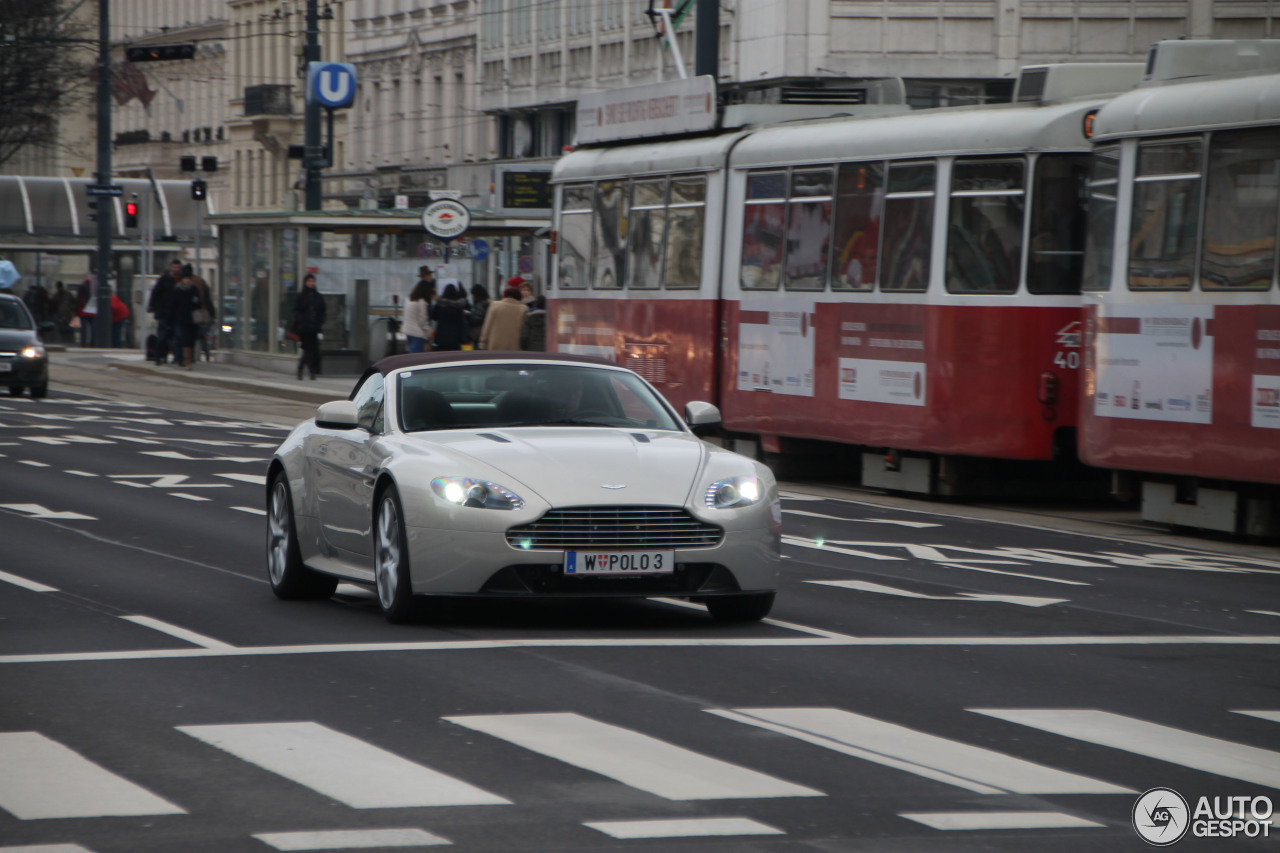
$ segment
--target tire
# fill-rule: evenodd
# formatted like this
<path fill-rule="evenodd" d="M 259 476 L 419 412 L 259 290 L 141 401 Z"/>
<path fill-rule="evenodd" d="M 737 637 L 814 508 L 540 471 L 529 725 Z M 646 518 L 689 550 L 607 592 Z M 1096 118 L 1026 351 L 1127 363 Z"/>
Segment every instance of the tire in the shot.
<path fill-rule="evenodd" d="M 38 385 L 30 386 L 30 393 L 33 399 L 42 399 L 48 396 L 48 385 L 47 380 Z"/>
<path fill-rule="evenodd" d="M 706 597 L 705 602 L 708 612 L 716 621 L 727 622 L 750 622 L 762 620 L 770 613 L 775 597 L 775 592 Z"/>
<path fill-rule="evenodd" d="M 301 560 L 291 496 L 285 476 L 281 470 L 273 479 L 268 499 L 267 526 L 267 559 L 268 577 L 273 593 L 282 600 L 324 599 L 330 597 L 336 589 L 338 581 L 335 577 L 318 573 L 306 566 Z"/>
<path fill-rule="evenodd" d="M 376 588 L 380 608 L 388 621 L 395 624 L 411 621 L 415 614 L 415 608 L 402 506 L 394 486 L 390 486 L 380 493 L 374 523 L 374 561 Z"/>

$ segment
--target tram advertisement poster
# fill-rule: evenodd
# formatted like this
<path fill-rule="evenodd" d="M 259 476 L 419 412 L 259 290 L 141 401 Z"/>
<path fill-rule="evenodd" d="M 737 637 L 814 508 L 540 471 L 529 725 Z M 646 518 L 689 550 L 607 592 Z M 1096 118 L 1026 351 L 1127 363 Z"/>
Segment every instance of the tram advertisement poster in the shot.
<path fill-rule="evenodd" d="M 814 305 L 813 301 L 788 303 L 785 310 L 766 300 L 743 300 L 739 313 L 738 365 L 739 369 L 738 391 L 769 391 L 773 393 L 809 397 L 814 396 L 815 330 L 813 326 Z"/>
<path fill-rule="evenodd" d="M 1259 428 L 1280 429 L 1280 307 L 1260 307 L 1256 312 L 1256 347 L 1252 386 L 1252 411 L 1251 426 Z"/>
<path fill-rule="evenodd" d="M 874 305 L 846 304 L 841 306 L 838 368 L 839 374 L 838 397 L 843 400 L 917 406 L 925 406 L 927 402 L 927 372 L 925 342 L 926 316 L 924 307 L 915 305 Z"/>
<path fill-rule="evenodd" d="M 1097 379 L 1094 405 L 1096 416 L 1185 423 L 1212 424 L 1212 395 L 1214 351 L 1213 306 L 1160 305 L 1156 306 L 1123 306 L 1098 315 L 1096 331 Z"/>

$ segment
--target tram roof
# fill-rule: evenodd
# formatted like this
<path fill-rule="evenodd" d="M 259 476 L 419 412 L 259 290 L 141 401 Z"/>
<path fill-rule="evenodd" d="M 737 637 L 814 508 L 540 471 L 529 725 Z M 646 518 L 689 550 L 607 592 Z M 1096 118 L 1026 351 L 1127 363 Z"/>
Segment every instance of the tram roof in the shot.
<path fill-rule="evenodd" d="M 1214 128 L 1259 125 L 1280 123 L 1280 73 L 1232 77 L 1224 79 L 1179 81 L 1136 90 L 1117 98 L 1100 111 L 1095 122 L 1095 143 L 1130 136 L 1209 130 Z"/>
<path fill-rule="evenodd" d="M 1106 101 L 1104 97 L 1043 106 L 1030 104 L 1006 104 L 959 108 L 949 107 L 922 110 L 891 117 L 838 119 L 773 126 L 759 130 L 733 150 L 733 166 L 747 169 L 780 164 L 825 163 L 866 158 L 900 158 L 918 156 L 983 154 L 1018 151 L 1055 150 L 1086 150 L 1090 143 L 1084 136 L 1083 115 Z"/>
<path fill-rule="evenodd" d="M 671 141 L 657 141 L 637 144 L 578 150 L 564 156 L 555 164 L 552 180 L 556 182 L 597 179 L 610 175 L 641 176 L 652 174 L 666 174 L 676 171 L 702 171 L 723 168 L 727 154 L 736 141 L 747 135 L 747 131 L 734 131 L 713 136 Z"/>
<path fill-rule="evenodd" d="M 85 178 L 43 177 L 4 175 L 0 177 L 0 238 L 19 237 L 35 246 L 45 242 L 67 242 L 67 237 L 95 241 L 97 224 L 89 218 L 96 212 L 88 206 L 95 198 L 88 195 L 86 188 L 95 181 Z M 99 205 L 113 203 L 113 238 L 139 238 L 138 230 L 126 231 L 122 205 L 135 194 L 140 205 L 152 205 L 152 222 L 157 240 L 191 241 L 195 239 L 199 204 L 191 198 L 191 182 L 187 180 L 118 179 L 115 183 L 122 188 L 123 196 L 96 198 Z M 205 223 L 204 236 L 212 235 L 213 229 Z"/>

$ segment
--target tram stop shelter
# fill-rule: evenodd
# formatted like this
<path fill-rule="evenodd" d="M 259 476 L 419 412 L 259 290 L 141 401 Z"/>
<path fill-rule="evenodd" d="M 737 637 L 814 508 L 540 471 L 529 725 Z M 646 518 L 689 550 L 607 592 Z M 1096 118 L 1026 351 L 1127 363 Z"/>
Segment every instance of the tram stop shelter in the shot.
<path fill-rule="evenodd" d="M 418 268 L 425 265 L 435 270 L 440 291 L 450 280 L 468 292 L 474 283 L 482 283 L 493 297 L 496 283 L 507 270 L 518 269 L 537 285 L 546 281 L 547 249 L 548 218 L 519 218 L 472 207 L 472 225 L 463 236 L 447 245 L 425 232 L 417 209 L 334 210 L 222 214 L 211 218 L 219 231 L 221 350 L 229 361 L 265 369 L 291 371 L 298 345 L 285 337 L 303 277 L 312 272 L 327 309 L 322 348 L 326 373 L 356 373 L 394 348 L 393 323 L 418 279 Z"/>

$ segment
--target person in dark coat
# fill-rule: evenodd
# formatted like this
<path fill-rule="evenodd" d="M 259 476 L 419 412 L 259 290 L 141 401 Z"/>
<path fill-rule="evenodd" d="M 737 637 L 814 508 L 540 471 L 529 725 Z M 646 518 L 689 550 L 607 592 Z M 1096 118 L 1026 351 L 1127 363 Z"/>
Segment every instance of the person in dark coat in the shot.
<path fill-rule="evenodd" d="M 315 380 L 321 372 L 321 357 L 319 336 L 323 329 L 326 317 L 326 306 L 323 298 L 316 288 L 316 276 L 309 273 L 304 277 L 302 289 L 295 300 L 291 330 L 300 336 L 301 353 L 297 367 L 297 379 L 302 380 L 304 368 L 309 368 L 311 380 Z"/>
<path fill-rule="evenodd" d="M 521 349 L 527 351 L 546 351 L 547 313 L 545 309 L 546 303 L 545 296 L 539 295 L 534 298 L 529 311 L 525 316 L 522 327 L 520 339 Z"/>
<path fill-rule="evenodd" d="M 471 307 L 468 313 L 468 320 L 470 328 L 470 338 L 472 342 L 478 342 L 486 313 L 490 304 L 490 295 L 481 283 L 474 283 L 471 288 Z"/>
<path fill-rule="evenodd" d="M 172 294 L 182 276 L 183 266 L 180 261 L 175 259 L 171 262 L 167 271 L 158 278 L 152 289 L 146 310 L 153 315 L 157 323 L 155 359 L 156 364 L 164 364 L 171 349 L 174 355 L 175 361 L 179 361 L 180 343 L 175 341 L 175 332 L 171 324 L 172 304 Z"/>
<path fill-rule="evenodd" d="M 470 324 L 467 317 L 467 302 L 461 291 L 453 283 L 445 287 L 442 295 L 430 306 L 430 317 L 436 324 L 434 343 L 434 351 L 460 351 L 463 344 L 470 342 Z"/>
<path fill-rule="evenodd" d="M 175 360 L 180 365 L 192 370 L 194 365 L 194 349 L 201 331 L 195 320 L 195 312 L 200 308 L 212 314 L 212 307 L 207 300 L 207 288 L 200 286 L 204 283 L 196 277 L 189 264 L 182 268 L 182 277 L 172 294 L 171 303 L 170 322 L 175 331 L 175 338 L 181 348 L 180 355 L 175 352 Z"/>

